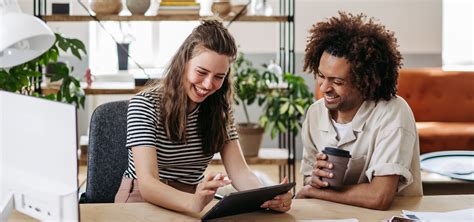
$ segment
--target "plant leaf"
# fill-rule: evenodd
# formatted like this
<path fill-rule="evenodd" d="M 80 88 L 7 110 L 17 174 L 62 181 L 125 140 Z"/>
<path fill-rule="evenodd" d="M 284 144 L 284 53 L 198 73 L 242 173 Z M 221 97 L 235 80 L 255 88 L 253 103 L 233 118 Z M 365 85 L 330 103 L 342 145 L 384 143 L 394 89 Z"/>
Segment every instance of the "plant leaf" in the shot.
<path fill-rule="evenodd" d="M 280 108 L 279 113 L 282 114 L 286 113 L 288 110 L 290 105 L 291 104 L 287 102 L 283 104 Z"/>

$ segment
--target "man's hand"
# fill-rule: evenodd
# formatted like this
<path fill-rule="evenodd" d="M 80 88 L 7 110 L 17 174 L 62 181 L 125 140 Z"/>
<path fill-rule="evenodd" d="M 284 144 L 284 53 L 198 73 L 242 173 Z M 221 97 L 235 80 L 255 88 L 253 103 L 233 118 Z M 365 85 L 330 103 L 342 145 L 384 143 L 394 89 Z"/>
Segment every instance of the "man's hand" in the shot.
<path fill-rule="evenodd" d="M 332 178 L 333 174 L 324 170 L 324 168 L 331 169 L 332 169 L 333 165 L 333 164 L 327 161 L 327 155 L 323 153 L 318 153 L 316 156 L 316 161 L 314 165 L 313 164 L 313 169 L 311 178 L 309 181 L 304 184 L 306 184 L 310 185 L 316 188 L 322 188 L 327 187 L 329 186 L 328 182 L 321 181 L 323 177 L 328 178 Z"/>
<path fill-rule="evenodd" d="M 299 191 L 298 191 L 295 197 L 295 199 L 302 199 L 309 198 L 313 198 L 310 194 L 309 190 L 314 189 L 314 187 L 310 185 L 306 185 Z"/>

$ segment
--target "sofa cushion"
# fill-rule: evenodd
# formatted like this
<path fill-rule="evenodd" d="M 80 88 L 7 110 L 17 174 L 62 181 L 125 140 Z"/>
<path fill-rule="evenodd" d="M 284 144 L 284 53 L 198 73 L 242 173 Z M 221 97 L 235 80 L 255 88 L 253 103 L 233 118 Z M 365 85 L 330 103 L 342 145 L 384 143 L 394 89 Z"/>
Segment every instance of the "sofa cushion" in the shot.
<path fill-rule="evenodd" d="M 420 151 L 421 153 L 425 153 L 437 151 L 454 150 L 474 150 L 474 123 L 463 123 L 441 122 L 417 122 L 416 125 L 418 130 L 421 148 Z"/>
<path fill-rule="evenodd" d="M 401 69 L 399 73 L 398 86 L 398 94 L 406 100 L 413 112 L 417 122 L 426 122 L 430 121 L 443 122 L 470 122 L 474 123 L 474 72 L 448 71 L 444 71 L 440 68 L 412 68 L 410 69 Z"/>

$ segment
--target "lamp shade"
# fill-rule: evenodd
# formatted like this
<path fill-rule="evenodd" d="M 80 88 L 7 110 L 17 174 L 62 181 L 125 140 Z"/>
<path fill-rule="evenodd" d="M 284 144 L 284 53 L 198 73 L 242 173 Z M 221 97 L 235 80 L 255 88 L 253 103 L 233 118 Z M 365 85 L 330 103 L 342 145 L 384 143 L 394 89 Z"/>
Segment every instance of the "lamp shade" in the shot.
<path fill-rule="evenodd" d="M 0 0 L 0 13 L 0 26 L 2 30 L 0 33 L 0 68 L 10 67 L 27 62 L 39 56 L 49 49 L 54 44 L 55 40 L 54 34 L 46 24 L 41 20 L 31 15 L 25 14 L 21 12 L 15 0 Z"/>

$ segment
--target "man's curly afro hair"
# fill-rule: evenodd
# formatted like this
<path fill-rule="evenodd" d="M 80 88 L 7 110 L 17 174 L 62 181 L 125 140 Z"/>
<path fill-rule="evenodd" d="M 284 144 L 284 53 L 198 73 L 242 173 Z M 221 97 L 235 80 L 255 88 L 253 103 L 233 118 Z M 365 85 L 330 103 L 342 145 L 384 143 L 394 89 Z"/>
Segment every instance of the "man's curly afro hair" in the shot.
<path fill-rule="evenodd" d="M 304 67 L 304 71 L 309 71 L 314 74 L 318 73 L 319 63 L 322 55 L 325 51 L 333 56 L 345 58 L 349 62 L 351 69 L 352 80 L 357 88 L 366 100 L 370 100 L 379 101 L 380 99 L 389 100 L 396 95 L 397 90 L 397 86 L 398 71 L 402 64 L 402 57 L 397 48 L 398 44 L 393 32 L 386 30 L 384 25 L 377 24 L 372 17 L 369 20 L 365 14 L 354 15 L 350 13 L 339 12 L 339 18 L 333 17 L 325 21 L 317 23 L 310 29 L 305 52 Z"/>

